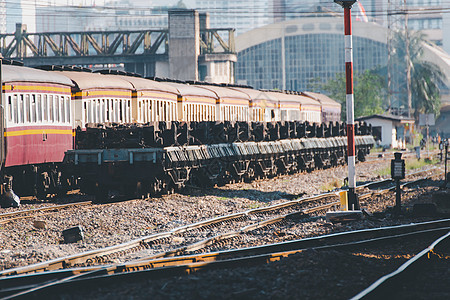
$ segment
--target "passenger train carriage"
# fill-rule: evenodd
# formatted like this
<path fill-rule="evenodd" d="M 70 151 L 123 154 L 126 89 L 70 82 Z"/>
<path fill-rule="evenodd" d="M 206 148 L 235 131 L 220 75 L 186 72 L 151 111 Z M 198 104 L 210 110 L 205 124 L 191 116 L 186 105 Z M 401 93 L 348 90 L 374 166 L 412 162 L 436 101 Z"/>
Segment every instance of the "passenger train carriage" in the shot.
<path fill-rule="evenodd" d="M 179 93 L 177 89 L 169 85 L 164 83 L 142 78 L 130 76 L 116 75 L 119 78 L 130 83 L 133 87 L 132 96 L 132 103 L 131 110 L 133 123 L 143 123 L 165 121 L 174 121 L 178 120 L 178 110 L 177 106 L 178 94 Z"/>
<path fill-rule="evenodd" d="M 73 148 L 71 95 L 72 81 L 68 78 L 59 74 L 20 66 L 8 65 L 3 65 L 2 70 L 3 92 L 3 105 L 5 112 L 5 148 L 6 158 L 4 164 L 7 174 L 14 177 L 16 191 L 22 193 L 28 193 L 34 190 L 46 190 L 53 186 L 60 184 L 59 179 L 60 175 L 54 166 L 63 160 L 65 151 Z"/>
<path fill-rule="evenodd" d="M 223 87 L 210 85 L 194 85 L 197 87 L 208 90 L 212 92 L 216 95 L 216 121 L 249 121 L 249 109 L 250 97 L 246 94 L 242 92 L 235 90 Z"/>
<path fill-rule="evenodd" d="M 336 122 L 340 122 L 341 108 L 341 104 L 335 101 L 327 96 L 323 94 L 311 92 L 302 92 L 301 94 L 305 96 L 309 97 L 317 101 L 321 104 L 321 122 L 323 123 Z"/>
<path fill-rule="evenodd" d="M 182 83 L 167 82 L 167 85 L 171 86 L 178 91 L 178 121 L 192 122 L 207 121 L 212 121 L 216 120 L 216 102 L 217 96 L 212 91 L 199 88 L 191 85 L 181 84 Z M 177 122 L 177 119 L 173 120 Z"/>
<path fill-rule="evenodd" d="M 134 90 L 133 84 L 115 75 L 105 75 L 97 73 L 70 71 L 59 71 L 55 74 L 60 74 L 73 81 L 72 96 L 74 112 L 74 127 L 79 127 L 83 128 L 89 123 L 130 123 L 132 114 L 131 105 L 132 94 Z"/>
<path fill-rule="evenodd" d="M 296 93 L 287 93 L 279 92 L 267 91 L 265 92 L 273 97 L 278 99 L 280 115 L 280 120 L 283 121 L 297 121 L 295 120 L 307 121 L 311 123 L 321 123 L 321 106 L 319 102 L 311 98 L 299 95 Z"/>
<path fill-rule="evenodd" d="M 232 89 L 237 90 L 244 93 L 248 95 L 250 99 L 249 108 L 249 115 L 250 121 L 257 122 L 267 122 L 278 121 L 280 120 L 280 116 L 278 103 L 278 99 L 274 97 L 270 94 L 263 91 L 247 88 L 235 87 L 231 87 Z"/>

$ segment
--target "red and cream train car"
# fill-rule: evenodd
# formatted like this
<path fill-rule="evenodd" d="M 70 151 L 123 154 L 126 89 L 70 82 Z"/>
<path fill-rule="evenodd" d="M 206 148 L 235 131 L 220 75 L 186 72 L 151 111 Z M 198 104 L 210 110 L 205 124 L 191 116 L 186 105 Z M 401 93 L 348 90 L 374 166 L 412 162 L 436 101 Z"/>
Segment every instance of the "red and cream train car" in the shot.
<path fill-rule="evenodd" d="M 63 161 L 65 151 L 73 147 L 71 92 L 73 84 L 69 78 L 58 74 L 20 66 L 8 65 L 2 65 L 3 103 L 5 117 L 5 158 L 3 174 L 14 177 L 14 189 L 21 193 L 28 193 L 34 190 L 48 190 L 60 184 L 59 180 L 60 175 L 54 165 Z"/>

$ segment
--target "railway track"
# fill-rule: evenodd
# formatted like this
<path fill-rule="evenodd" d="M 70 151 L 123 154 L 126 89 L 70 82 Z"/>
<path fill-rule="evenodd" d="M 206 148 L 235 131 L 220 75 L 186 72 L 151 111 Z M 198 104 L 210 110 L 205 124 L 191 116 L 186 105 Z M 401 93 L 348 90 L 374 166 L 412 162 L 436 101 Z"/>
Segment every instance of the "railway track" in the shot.
<path fill-rule="evenodd" d="M 125 243 L 105 248 L 82 253 L 23 267 L 5 270 L 0 273 L 0 277 L 5 276 L 69 268 L 74 266 L 81 267 L 110 263 L 115 259 L 119 258 L 124 259 L 128 256 L 134 256 L 133 253 L 153 248 L 153 258 L 167 256 L 171 256 L 198 251 L 203 251 L 207 247 L 211 248 L 224 243 L 228 240 L 238 238 L 242 235 L 267 226 L 295 218 L 305 218 L 318 211 L 322 211 L 338 205 L 336 193 L 327 193 L 316 196 L 289 201 L 279 204 L 224 216 L 176 228 L 167 232 L 158 233 Z M 379 188 L 383 185 L 391 185 L 390 179 L 372 183 L 359 187 L 360 191 L 372 188 Z M 386 188 L 366 194 L 372 196 L 376 193 L 384 193 Z M 423 179 L 405 183 L 405 185 L 414 184 Z M 417 172 L 408 176 L 417 176 L 422 172 Z M 177 242 L 178 237 L 182 237 L 182 242 Z"/>
<path fill-rule="evenodd" d="M 53 213 L 64 209 L 83 206 L 90 205 L 92 204 L 92 201 L 86 201 L 82 202 L 77 202 L 65 204 L 58 205 L 54 205 L 46 207 L 37 208 L 25 210 L 11 212 L 0 214 L 0 225 L 15 221 L 20 220 L 26 219 Z"/>
<path fill-rule="evenodd" d="M 431 273 L 435 269 L 439 269 L 439 261 L 443 262 L 450 260 L 450 230 L 447 233 L 440 237 L 429 246 L 401 266 L 395 271 L 385 275 L 380 278 L 370 286 L 353 297 L 352 300 L 367 299 L 380 299 L 384 297 L 396 298 L 403 297 L 408 298 L 402 289 L 411 279 L 420 277 L 427 272 Z M 435 276 L 435 280 L 440 280 L 439 276 Z M 434 291 L 429 291 L 427 292 L 431 293 Z M 445 271 L 440 274 L 443 275 Z"/>
<path fill-rule="evenodd" d="M 285 257 L 310 249 L 320 250 L 329 249 L 343 249 L 350 250 L 356 247 L 366 246 L 368 247 L 381 244 L 392 243 L 396 240 L 433 234 L 447 234 L 447 244 L 450 230 L 450 219 L 421 223 L 345 232 L 281 243 L 262 246 L 186 256 L 154 259 L 128 262 L 123 264 L 72 269 L 8 277 L 0 279 L 1 286 L 0 295 L 6 299 L 19 297 L 42 296 L 45 292 L 54 295 L 63 291 L 67 292 L 76 288 L 97 287 L 102 284 L 106 283 L 110 284 L 119 283 L 133 282 L 141 278 L 153 278 L 170 277 L 193 273 L 202 270 L 219 269 L 257 265 L 279 260 Z"/>

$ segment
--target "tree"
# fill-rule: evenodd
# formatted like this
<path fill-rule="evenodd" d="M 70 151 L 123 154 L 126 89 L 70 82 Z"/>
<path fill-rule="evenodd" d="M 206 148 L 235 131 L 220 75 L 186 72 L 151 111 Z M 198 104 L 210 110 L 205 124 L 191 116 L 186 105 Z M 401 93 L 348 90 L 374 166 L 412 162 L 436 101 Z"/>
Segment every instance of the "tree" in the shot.
<path fill-rule="evenodd" d="M 381 113 L 385 110 L 383 108 L 387 93 L 385 79 L 374 70 L 367 70 L 363 72 L 354 74 L 354 113 L 356 118 L 358 117 Z M 342 104 L 342 109 L 341 118 L 345 121 L 346 111 L 346 82 L 345 73 L 338 73 L 334 79 L 332 79 L 325 83 L 319 83 L 315 80 L 310 87 L 316 90 L 322 90 L 329 96 Z"/>
<path fill-rule="evenodd" d="M 433 113 L 438 116 L 441 103 L 439 86 L 444 84 L 446 77 L 440 67 L 433 63 L 423 60 L 423 49 L 427 42 L 423 33 L 419 32 L 410 31 L 407 35 L 403 32 L 399 32 L 395 35 L 394 42 L 396 51 L 394 57 L 397 61 L 398 65 L 403 65 L 405 69 L 408 64 L 411 70 L 411 101 L 408 106 L 417 121 L 420 113 Z M 401 92 L 406 90 L 406 77 L 402 78 L 398 78 L 399 82 L 402 88 Z M 406 51 L 407 38 L 409 36 L 409 58 Z M 402 76 L 404 73 L 400 68 L 397 75 Z M 408 102 L 405 98 L 403 101 Z"/>

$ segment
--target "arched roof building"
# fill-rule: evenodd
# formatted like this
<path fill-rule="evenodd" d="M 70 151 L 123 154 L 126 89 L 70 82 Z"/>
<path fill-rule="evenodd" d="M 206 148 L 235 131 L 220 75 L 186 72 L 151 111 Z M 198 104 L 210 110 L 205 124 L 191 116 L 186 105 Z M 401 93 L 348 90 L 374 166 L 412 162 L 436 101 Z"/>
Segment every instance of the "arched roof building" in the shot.
<path fill-rule="evenodd" d="M 266 89 L 295 90 L 300 91 L 308 89 L 308 84 L 315 80 L 319 79 L 324 82 L 335 77 L 336 73 L 344 73 L 344 23 L 342 17 L 322 17 L 310 18 L 306 17 L 268 25 L 255 29 L 238 36 L 236 40 L 236 49 L 238 56 L 235 70 L 237 83 L 243 83 L 259 89 Z M 373 23 L 353 21 L 353 59 L 355 72 L 359 72 L 379 66 L 387 66 L 387 28 Z M 440 48 L 427 43 L 424 47 L 424 59 L 431 61 L 440 66 L 447 75 L 448 82 L 443 92 L 443 101 L 450 100 L 449 82 L 450 78 L 450 56 Z"/>

